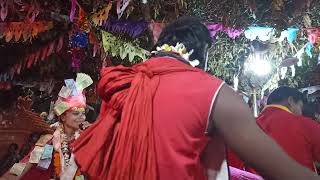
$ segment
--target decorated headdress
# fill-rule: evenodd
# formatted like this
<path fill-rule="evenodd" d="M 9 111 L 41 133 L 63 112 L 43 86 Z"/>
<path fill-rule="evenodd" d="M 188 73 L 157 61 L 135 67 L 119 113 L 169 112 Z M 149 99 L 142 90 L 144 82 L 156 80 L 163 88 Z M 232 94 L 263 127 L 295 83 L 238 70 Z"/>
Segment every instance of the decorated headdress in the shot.
<path fill-rule="evenodd" d="M 82 91 L 93 83 L 91 77 L 86 74 L 82 73 L 78 73 L 75 82 L 74 79 L 66 79 L 65 82 L 65 86 L 62 87 L 58 95 L 58 99 L 55 104 L 54 107 L 54 112 L 55 112 L 57 116 L 59 116 L 69 109 L 76 107 L 85 107 L 86 105 L 86 99 Z"/>

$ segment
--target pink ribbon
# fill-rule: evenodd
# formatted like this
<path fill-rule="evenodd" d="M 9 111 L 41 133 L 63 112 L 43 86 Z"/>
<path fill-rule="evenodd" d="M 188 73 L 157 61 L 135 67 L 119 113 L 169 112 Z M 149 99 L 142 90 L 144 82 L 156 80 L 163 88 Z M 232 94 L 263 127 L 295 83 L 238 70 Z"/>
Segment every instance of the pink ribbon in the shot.
<path fill-rule="evenodd" d="M 73 22 L 75 16 L 76 6 L 76 0 L 71 0 L 71 7 L 70 16 L 69 17 L 71 22 Z"/>
<path fill-rule="evenodd" d="M 209 30 L 211 34 L 211 37 L 215 37 L 217 33 L 218 32 L 222 31 L 224 28 L 223 24 L 219 23 L 215 24 L 211 24 L 207 25 L 207 27 Z"/>
<path fill-rule="evenodd" d="M 2 21 L 4 21 L 6 18 L 8 13 L 8 9 L 9 3 L 7 0 L 0 0 L 0 16 Z"/>
<path fill-rule="evenodd" d="M 315 29 L 307 29 L 308 35 L 308 39 L 311 44 L 315 44 L 318 40 L 320 36 L 320 29 L 319 29 L 313 28 Z"/>
<path fill-rule="evenodd" d="M 236 29 L 228 27 L 226 27 L 221 23 L 216 23 L 214 24 L 207 24 L 207 27 L 209 30 L 212 38 L 214 38 L 218 32 L 222 32 L 220 31 L 227 33 L 230 38 L 234 39 L 240 36 L 242 32 L 242 29 Z"/>
<path fill-rule="evenodd" d="M 76 95 L 78 96 L 72 96 L 67 98 L 62 101 L 68 103 L 69 107 L 69 108 L 78 107 L 85 107 L 86 105 L 86 100 L 85 96 L 81 95 Z"/>

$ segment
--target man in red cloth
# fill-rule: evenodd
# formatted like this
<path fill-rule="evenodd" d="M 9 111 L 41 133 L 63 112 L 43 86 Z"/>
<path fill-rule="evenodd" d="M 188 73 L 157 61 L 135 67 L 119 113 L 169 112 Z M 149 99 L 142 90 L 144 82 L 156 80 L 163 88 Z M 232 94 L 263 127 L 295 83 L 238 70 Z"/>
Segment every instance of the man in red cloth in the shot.
<path fill-rule="evenodd" d="M 262 175 L 271 179 L 285 180 L 320 179 L 312 172 L 296 163 L 285 154 L 257 125 L 248 107 L 234 91 L 220 80 L 206 73 L 208 56 L 208 51 L 212 43 L 210 33 L 204 24 L 193 18 L 181 18 L 164 29 L 159 38 L 152 58 L 143 63 L 130 67 L 123 66 L 103 68 L 101 72 L 101 79 L 98 86 L 98 92 L 102 99 L 101 113 L 97 121 L 75 141 L 72 148 L 76 160 L 82 171 L 88 173 L 91 179 L 114 180 L 199 180 L 228 178 L 227 166 L 225 162 L 225 144 L 230 146 L 244 159 L 254 165 Z M 219 173 L 222 168 L 225 173 Z"/>
<path fill-rule="evenodd" d="M 315 162 L 320 162 L 320 125 L 311 119 L 301 116 L 302 114 L 303 102 L 304 98 L 303 94 L 296 89 L 288 87 L 280 87 L 272 92 L 269 97 L 267 103 L 267 107 L 262 112 L 257 119 L 258 125 L 280 145 L 288 155 L 304 166 L 311 170 L 316 172 L 316 169 L 314 165 Z"/>

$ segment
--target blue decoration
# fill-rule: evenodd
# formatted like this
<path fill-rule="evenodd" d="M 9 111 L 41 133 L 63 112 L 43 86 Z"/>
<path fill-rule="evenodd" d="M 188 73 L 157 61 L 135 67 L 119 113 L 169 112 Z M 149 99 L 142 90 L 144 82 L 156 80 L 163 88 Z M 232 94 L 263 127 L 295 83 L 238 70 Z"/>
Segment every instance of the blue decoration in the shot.
<path fill-rule="evenodd" d="M 287 37 L 288 42 L 291 44 L 296 40 L 297 36 L 297 34 L 299 30 L 298 28 L 288 28 L 287 31 L 288 34 Z"/>
<path fill-rule="evenodd" d="M 72 34 L 71 41 L 71 46 L 74 47 L 78 47 L 83 48 L 88 46 L 88 37 L 87 33 L 83 32 L 76 32 Z"/>
<path fill-rule="evenodd" d="M 312 53 L 313 45 L 309 42 L 306 47 L 305 50 L 306 54 L 311 58 L 312 58 Z"/>
<path fill-rule="evenodd" d="M 262 41 L 266 41 L 270 40 L 273 35 L 274 35 L 275 31 L 275 29 L 270 27 L 263 27 L 255 26 L 251 26 L 246 29 L 244 33 L 246 38 L 251 40 L 252 41 L 256 39 L 257 37 Z"/>

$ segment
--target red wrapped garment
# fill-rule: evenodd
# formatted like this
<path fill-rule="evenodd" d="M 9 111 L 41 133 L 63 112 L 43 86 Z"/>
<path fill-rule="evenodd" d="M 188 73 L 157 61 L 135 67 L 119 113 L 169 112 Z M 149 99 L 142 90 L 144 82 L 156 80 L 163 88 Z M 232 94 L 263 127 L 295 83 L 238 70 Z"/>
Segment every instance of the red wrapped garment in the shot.
<path fill-rule="evenodd" d="M 101 107 L 100 115 L 97 121 L 76 140 L 73 145 L 73 152 L 82 172 L 87 172 L 91 179 L 118 180 L 140 179 L 157 180 L 157 168 L 153 130 L 153 97 L 159 83 L 159 75 L 175 72 L 202 71 L 184 64 L 182 62 L 166 57 L 163 58 L 154 58 L 149 60 L 145 63 L 136 65 L 131 68 L 122 66 L 106 68 L 101 70 L 101 79 L 98 86 L 98 92 L 103 100 Z"/>
<path fill-rule="evenodd" d="M 314 162 L 320 161 L 320 143 L 319 139 L 320 135 L 320 125 L 316 122 L 311 119 L 302 116 L 298 116 L 290 112 L 286 107 L 279 105 L 269 105 L 262 112 L 257 119 L 257 123 L 264 131 L 267 134 L 281 146 L 284 151 L 292 158 L 305 167 L 317 173 Z"/>

